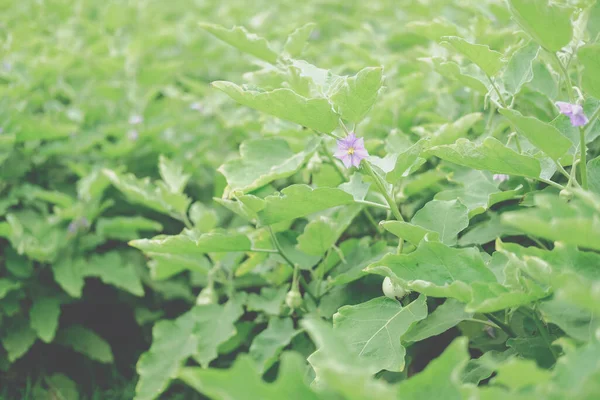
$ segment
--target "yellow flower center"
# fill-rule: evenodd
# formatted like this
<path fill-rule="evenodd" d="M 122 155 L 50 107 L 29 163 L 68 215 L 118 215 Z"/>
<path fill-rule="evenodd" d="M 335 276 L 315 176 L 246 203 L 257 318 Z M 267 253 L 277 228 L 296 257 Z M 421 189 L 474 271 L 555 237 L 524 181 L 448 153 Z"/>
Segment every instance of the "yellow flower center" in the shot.
<path fill-rule="evenodd" d="M 352 147 L 350 147 L 347 151 L 347 152 L 349 155 L 353 155 L 355 151 L 356 150 Z"/>

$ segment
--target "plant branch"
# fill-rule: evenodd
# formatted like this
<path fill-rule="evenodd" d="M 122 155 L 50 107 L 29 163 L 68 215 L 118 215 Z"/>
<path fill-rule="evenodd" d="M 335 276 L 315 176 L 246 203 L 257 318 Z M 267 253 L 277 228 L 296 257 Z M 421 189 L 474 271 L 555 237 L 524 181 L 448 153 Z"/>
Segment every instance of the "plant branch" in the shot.
<path fill-rule="evenodd" d="M 484 313 L 484 314 L 487 318 L 493 322 L 509 336 L 513 338 L 517 336 L 510 326 L 509 326 L 493 315 L 494 314 L 488 313 Z"/>

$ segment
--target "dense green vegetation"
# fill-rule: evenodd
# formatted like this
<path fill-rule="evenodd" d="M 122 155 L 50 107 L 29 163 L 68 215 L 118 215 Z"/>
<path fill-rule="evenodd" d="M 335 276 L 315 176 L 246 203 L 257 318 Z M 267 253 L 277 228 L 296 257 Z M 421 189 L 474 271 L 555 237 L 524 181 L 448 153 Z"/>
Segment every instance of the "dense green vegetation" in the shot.
<path fill-rule="evenodd" d="M 0 1 L 0 217 L 0 399 L 348 399 L 596 399 L 600 397 L 600 123 L 600 4 L 595 0 L 403 0 L 284 2 L 265 1 L 51 0 Z"/>

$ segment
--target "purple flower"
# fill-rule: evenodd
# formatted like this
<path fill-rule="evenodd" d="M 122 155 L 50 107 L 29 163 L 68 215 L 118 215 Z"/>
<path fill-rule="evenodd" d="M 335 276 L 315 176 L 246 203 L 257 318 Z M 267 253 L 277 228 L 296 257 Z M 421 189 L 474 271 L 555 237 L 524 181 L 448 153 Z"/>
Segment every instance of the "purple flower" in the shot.
<path fill-rule="evenodd" d="M 494 174 L 493 176 L 493 180 L 501 182 L 503 182 L 509 179 L 509 175 L 503 174 Z"/>
<path fill-rule="evenodd" d="M 556 102 L 555 104 L 559 109 L 561 113 L 569 117 L 571 122 L 572 126 L 577 127 L 587 124 L 588 120 L 584 113 L 582 106 L 577 104 L 572 104 L 564 102 Z"/>
<path fill-rule="evenodd" d="M 367 151 L 364 146 L 364 138 L 357 138 L 354 133 L 349 133 L 346 138 L 338 140 L 337 143 L 338 149 L 334 156 L 342 161 L 345 167 L 348 168 L 352 166 L 359 167 L 361 160 L 369 156 Z"/>

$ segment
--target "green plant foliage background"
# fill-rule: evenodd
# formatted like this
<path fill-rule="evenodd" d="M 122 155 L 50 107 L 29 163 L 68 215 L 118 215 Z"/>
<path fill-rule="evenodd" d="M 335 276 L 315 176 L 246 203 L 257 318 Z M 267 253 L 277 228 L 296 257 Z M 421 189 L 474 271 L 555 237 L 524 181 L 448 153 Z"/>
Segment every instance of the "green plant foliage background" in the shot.
<path fill-rule="evenodd" d="M 111 0 L 0 0 L 0 247 L 0 399 L 301 399 L 600 399 L 600 175 L 600 2 L 593 0 L 429 0 L 317 1 Z M 348 170 L 333 155 L 348 130 L 363 138 L 370 157 Z M 554 106 L 556 101 L 579 103 L 590 122 L 578 129 Z"/>

